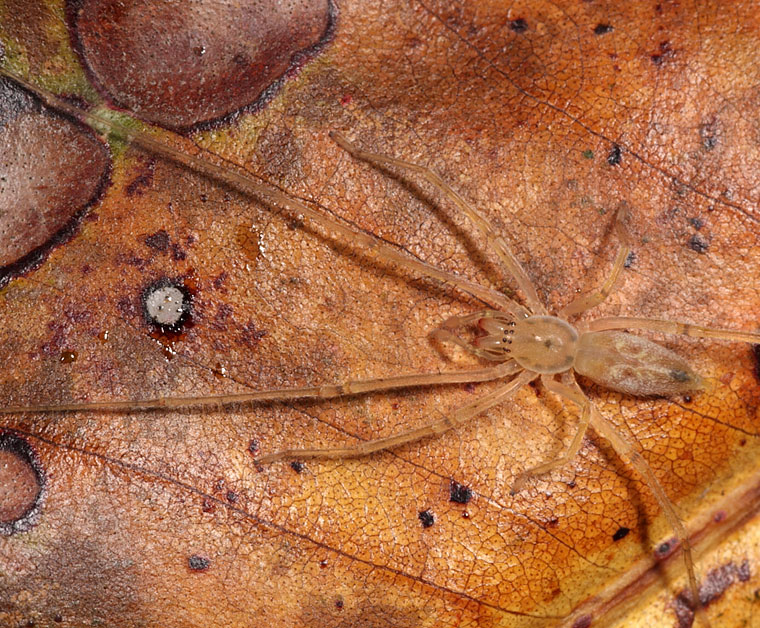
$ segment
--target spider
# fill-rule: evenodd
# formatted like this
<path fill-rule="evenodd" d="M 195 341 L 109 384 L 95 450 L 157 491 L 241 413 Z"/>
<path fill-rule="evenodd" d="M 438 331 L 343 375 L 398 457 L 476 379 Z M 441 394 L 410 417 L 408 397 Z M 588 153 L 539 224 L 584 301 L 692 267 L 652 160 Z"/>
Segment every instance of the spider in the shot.
<path fill-rule="evenodd" d="M 602 303 L 610 295 L 624 267 L 633 244 L 625 223 L 630 211 L 624 202 L 615 213 L 614 230 L 621 244 L 608 277 L 596 292 L 580 296 L 552 315 L 540 300 L 536 289 L 510 247 L 485 218 L 435 172 L 423 166 L 357 148 L 340 133 L 330 133 L 334 141 L 348 153 L 379 168 L 409 171 L 423 178 L 455 205 L 478 229 L 524 296 L 524 305 L 502 293 L 429 265 L 342 221 L 324 215 L 301 202 L 238 171 L 183 152 L 145 134 L 76 107 L 0 68 L 0 73 L 34 93 L 47 105 L 79 118 L 94 127 L 103 128 L 138 147 L 163 156 L 276 207 L 281 207 L 330 233 L 345 238 L 355 249 L 381 260 L 450 285 L 491 306 L 472 313 L 450 317 L 431 333 L 432 338 L 461 347 L 489 364 L 480 369 L 404 375 L 375 379 L 209 397 L 165 398 L 2 408 L 1 413 L 59 411 L 140 410 L 310 398 L 325 399 L 410 387 L 505 380 L 500 387 L 422 427 L 349 446 L 326 449 L 290 449 L 268 454 L 256 459 L 257 466 L 295 458 L 339 459 L 364 456 L 441 434 L 503 402 L 523 386 L 539 379 L 545 389 L 580 408 L 578 428 L 565 454 L 518 473 L 511 488 L 515 494 L 533 479 L 565 465 L 577 455 L 589 426 L 610 442 L 616 452 L 638 472 L 660 505 L 681 546 L 690 593 L 702 624 L 710 625 L 700 604 L 692 549 L 686 529 L 661 484 L 637 449 L 603 416 L 576 382 L 577 373 L 608 389 L 635 396 L 673 396 L 699 391 L 704 382 L 682 357 L 655 342 L 622 330 L 640 330 L 735 342 L 760 343 L 760 333 L 711 328 L 677 321 L 621 316 L 571 323 L 572 319 Z M 469 342 L 455 333 L 464 327 L 474 328 L 477 336 Z"/>

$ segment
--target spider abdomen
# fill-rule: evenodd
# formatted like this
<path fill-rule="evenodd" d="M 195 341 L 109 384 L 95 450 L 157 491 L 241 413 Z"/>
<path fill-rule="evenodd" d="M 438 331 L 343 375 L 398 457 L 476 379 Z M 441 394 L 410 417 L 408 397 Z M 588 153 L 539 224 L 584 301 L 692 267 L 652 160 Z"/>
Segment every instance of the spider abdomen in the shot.
<path fill-rule="evenodd" d="M 581 335 L 574 367 L 578 373 L 607 388 L 636 396 L 667 396 L 687 393 L 703 387 L 703 378 L 694 371 L 685 360 L 672 351 L 648 339 L 625 332 L 616 331 L 587 332 Z"/>

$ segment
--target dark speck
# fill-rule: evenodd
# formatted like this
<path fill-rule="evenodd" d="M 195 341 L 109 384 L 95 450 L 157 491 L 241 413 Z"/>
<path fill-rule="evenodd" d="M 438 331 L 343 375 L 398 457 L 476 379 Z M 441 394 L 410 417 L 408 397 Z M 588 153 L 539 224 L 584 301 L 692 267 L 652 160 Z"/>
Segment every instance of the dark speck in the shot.
<path fill-rule="evenodd" d="M 580 617 L 573 623 L 572 628 L 589 628 L 592 623 L 592 616 L 587 614 Z"/>
<path fill-rule="evenodd" d="M 164 252 L 168 249 L 170 242 L 169 234 L 164 230 L 160 230 L 152 234 L 145 236 L 144 243 L 150 248 L 159 252 Z"/>
<path fill-rule="evenodd" d="M 654 54 L 650 56 L 651 61 L 657 66 L 661 66 L 666 60 L 674 55 L 674 51 L 671 47 L 669 41 L 662 41 L 659 46 L 659 53 Z"/>
<path fill-rule="evenodd" d="M 613 535 L 613 541 L 618 541 L 624 538 L 629 534 L 630 530 L 629 528 L 621 526 Z"/>
<path fill-rule="evenodd" d="M 667 556 L 671 552 L 675 545 L 675 543 L 671 542 L 665 542 L 656 547 L 655 553 L 658 558 L 663 558 Z"/>
<path fill-rule="evenodd" d="M 759 381 L 760 379 L 760 344 L 752 344 L 752 350 L 755 360 L 755 374 Z"/>
<path fill-rule="evenodd" d="M 709 243 L 698 235 L 693 235 L 689 241 L 689 247 L 696 252 L 702 254 L 706 253 L 709 247 Z"/>
<path fill-rule="evenodd" d="M 340 610 L 343 609 L 344 605 L 344 603 L 342 599 L 338 599 L 335 601 L 335 605 L 336 609 Z"/>
<path fill-rule="evenodd" d="M 704 123 L 699 126 L 699 133 L 702 146 L 706 151 L 710 151 L 714 149 L 718 143 L 718 132 L 719 130 L 717 121 L 713 119 L 711 121 Z"/>
<path fill-rule="evenodd" d="M 210 566 L 210 561 L 208 558 L 198 555 L 193 555 L 188 558 L 188 564 L 190 569 L 194 571 L 203 571 L 207 570 Z"/>
<path fill-rule="evenodd" d="M 433 513 L 429 510 L 426 510 L 419 512 L 418 517 L 423 527 L 424 528 L 428 528 L 432 526 L 435 522 L 435 518 Z"/>
<path fill-rule="evenodd" d="M 226 498 L 229 503 L 233 504 L 237 502 L 239 498 L 239 496 L 233 491 L 228 491 L 226 494 Z"/>
<path fill-rule="evenodd" d="M 615 29 L 610 24 L 604 23 L 598 23 L 593 30 L 595 35 L 602 35 L 607 34 L 613 31 Z"/>
<path fill-rule="evenodd" d="M 635 262 L 636 256 L 634 251 L 631 251 L 628 255 L 624 263 L 624 267 L 626 268 L 630 268 L 633 264 Z"/>
<path fill-rule="evenodd" d="M 472 499 L 472 491 L 469 487 L 462 485 L 457 482 L 452 480 L 450 483 L 450 501 L 455 503 L 466 504 Z"/>
<path fill-rule="evenodd" d="M 704 221 L 701 219 L 697 217 L 693 217 L 689 221 L 693 227 L 697 230 L 700 230 L 704 225 Z"/>
<path fill-rule="evenodd" d="M 616 144 L 614 144 L 609 153 L 607 158 L 607 162 L 610 166 L 614 166 L 620 163 L 622 155 L 622 150 L 620 146 Z"/>
<path fill-rule="evenodd" d="M 514 32 L 518 33 L 522 33 L 526 31 L 528 27 L 526 20 L 523 18 L 518 18 L 511 21 L 510 27 Z"/>
<path fill-rule="evenodd" d="M 253 439 L 249 442 L 248 449 L 249 453 L 253 454 L 251 455 L 255 455 L 259 452 L 260 446 L 258 440 L 254 439 Z"/>
<path fill-rule="evenodd" d="M 304 470 L 305 466 L 303 462 L 298 461 L 294 461 L 290 463 L 290 467 L 297 473 L 301 473 Z"/>

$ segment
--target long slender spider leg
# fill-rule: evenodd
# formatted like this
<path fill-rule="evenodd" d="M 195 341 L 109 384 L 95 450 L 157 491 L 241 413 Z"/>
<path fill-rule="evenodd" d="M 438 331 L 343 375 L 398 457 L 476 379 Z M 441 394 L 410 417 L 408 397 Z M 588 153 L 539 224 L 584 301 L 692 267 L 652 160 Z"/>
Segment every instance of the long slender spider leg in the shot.
<path fill-rule="evenodd" d="M 577 385 L 571 388 L 565 386 L 554 388 L 556 392 L 582 407 L 587 404 L 590 409 L 590 425 L 596 432 L 610 443 L 618 455 L 629 463 L 641 476 L 659 504 L 681 547 L 684 564 L 687 575 L 690 594 L 696 610 L 696 615 L 706 628 L 710 628 L 710 623 L 701 604 L 692 549 L 687 530 L 678 515 L 674 505 L 664 490 L 661 484 L 644 458 L 622 434 L 606 419 L 602 415 Z"/>
<path fill-rule="evenodd" d="M 621 203 L 616 213 L 614 228 L 620 244 L 613 266 L 607 279 L 597 291 L 590 294 L 579 296 L 559 311 L 558 317 L 566 319 L 571 316 L 579 314 L 600 304 L 608 297 L 617 281 L 631 250 L 632 239 L 624 223 L 625 218 L 628 214 L 628 207 L 627 203 Z"/>
<path fill-rule="evenodd" d="M 393 166 L 411 171 L 418 174 L 441 192 L 465 214 L 486 239 L 488 244 L 500 259 L 526 297 L 527 304 L 532 312 L 538 314 L 547 314 L 546 310 L 539 298 L 535 288 L 519 261 L 512 252 L 506 241 L 501 236 L 497 234 L 490 222 L 477 210 L 473 207 L 434 171 L 427 167 L 376 153 L 369 152 L 359 149 L 350 142 L 340 133 L 333 131 L 331 136 L 343 149 L 356 158 L 381 166 Z"/>
<path fill-rule="evenodd" d="M 365 380 L 353 380 L 342 383 L 305 387 L 286 388 L 234 394 L 199 397 L 170 397 L 141 400 L 130 400 L 53 405 L 11 406 L 0 407 L 0 414 L 45 412 L 106 411 L 141 411 L 159 409 L 198 408 L 212 406 L 220 406 L 250 402 L 283 401 L 297 399 L 326 399 L 401 388 L 489 381 L 517 373 L 521 368 L 512 360 L 493 366 L 480 369 L 435 373 L 412 374 Z"/>
<path fill-rule="evenodd" d="M 102 132 L 111 133 L 127 143 L 147 152 L 161 156 L 188 169 L 221 183 L 246 196 L 255 198 L 271 207 L 284 209 L 293 215 L 309 221 L 329 234 L 341 236 L 356 249 L 381 261 L 391 263 L 452 286 L 494 307 L 512 311 L 516 303 L 499 292 L 440 269 L 420 260 L 345 222 L 323 214 L 273 186 L 254 179 L 249 175 L 234 169 L 228 162 L 221 165 L 211 162 L 220 157 L 206 151 L 203 158 L 184 152 L 150 136 L 144 131 L 129 127 L 92 112 L 86 112 L 0 67 L 0 75 L 12 80 L 34 94 L 44 103 L 51 108 L 67 114 Z"/>
<path fill-rule="evenodd" d="M 534 477 L 545 474 L 555 469 L 565 466 L 576 457 L 580 449 L 589 424 L 591 407 L 587 398 L 581 406 L 581 415 L 576 432 L 566 452 L 558 458 L 533 467 L 524 471 L 515 478 L 511 491 L 513 495 L 521 491 L 528 480 Z M 542 375 L 541 379 L 542 383 L 547 390 L 563 397 L 568 397 L 568 390 L 572 391 L 571 388 L 553 379 L 552 376 Z"/>
<path fill-rule="evenodd" d="M 619 329 L 632 329 L 645 330 L 664 333 L 684 335 L 697 338 L 705 338 L 736 342 L 742 342 L 755 344 L 760 343 L 760 332 L 750 332 L 701 326 L 685 322 L 637 317 L 606 317 L 578 324 L 579 331 L 592 332 Z"/>
<path fill-rule="evenodd" d="M 523 371 L 511 381 L 474 401 L 459 408 L 428 425 L 406 431 L 392 436 L 361 442 L 352 446 L 324 449 L 291 449 L 263 456 L 256 462 L 263 464 L 289 459 L 317 458 L 336 459 L 359 457 L 375 452 L 393 448 L 429 437 L 438 435 L 455 427 L 496 405 L 502 402 L 517 390 L 537 377 L 536 373 Z"/>

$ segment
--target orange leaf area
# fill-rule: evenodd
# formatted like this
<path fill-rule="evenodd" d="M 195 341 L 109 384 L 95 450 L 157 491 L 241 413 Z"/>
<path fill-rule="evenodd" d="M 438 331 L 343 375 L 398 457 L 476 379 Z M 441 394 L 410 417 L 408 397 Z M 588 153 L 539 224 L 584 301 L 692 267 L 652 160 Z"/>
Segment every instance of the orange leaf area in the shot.
<path fill-rule="evenodd" d="M 580 413 L 536 382 L 456 430 L 364 458 L 254 464 L 255 458 L 283 450 L 343 446 L 423 426 L 495 389 L 500 382 L 431 386 L 357 395 L 172 409 L 54 411 L 57 405 L 211 396 L 483 367 L 481 359 L 429 336 L 447 317 L 483 309 L 481 300 L 376 255 L 351 237 L 255 196 L 251 197 L 115 136 L 110 136 L 111 179 L 99 197 L 99 178 L 76 197 L 81 218 L 40 248 L 38 228 L 0 234 L 0 253 L 29 256 L 6 265 L 0 278 L 0 400 L 13 413 L 0 415 L 0 625 L 43 626 L 463 626 L 525 628 L 606 626 L 691 626 L 693 618 L 674 534 L 648 487 L 604 439 L 589 431 L 575 460 L 510 492 L 520 472 L 561 455 L 572 440 Z M 634 249 L 610 298 L 580 319 L 638 315 L 755 332 L 758 328 L 760 152 L 758 142 L 760 3 L 699 3 L 698 10 L 672 3 L 520 2 L 296 2 L 311 22 L 288 42 L 288 19 L 259 2 L 255 19 L 278 25 L 265 49 L 246 39 L 246 49 L 278 60 L 259 75 L 229 73 L 230 97 L 217 108 L 200 103 L 192 120 L 176 105 L 211 96 L 162 82 L 161 115 L 145 115 L 182 133 L 147 127 L 139 116 L 154 105 L 143 83 L 139 111 L 118 111 L 107 103 L 129 103 L 116 61 L 100 58 L 122 95 L 110 95 L 76 49 L 76 4 L 0 2 L 1 65 L 93 115 L 115 121 L 168 147 L 272 185 L 309 208 L 420 260 L 521 300 L 523 296 L 484 238 L 448 199 L 412 173 L 374 168 L 346 154 L 328 135 L 337 129 L 359 147 L 432 167 L 503 235 L 552 313 L 604 283 L 618 247 L 612 224 L 619 203 L 627 202 Z M 704 392 L 674 398 L 634 398 L 580 382 L 601 413 L 640 450 L 691 532 L 702 598 L 714 626 L 751 626 L 758 621 L 758 364 L 751 345 L 643 333 L 682 355 L 707 382 Z M 34 189 L 25 209 L 66 196 L 55 184 L 82 178 L 62 157 L 77 156 L 100 175 L 82 140 L 45 143 L 33 168 L 10 164 L 9 146 L 39 146 L 9 122 L 21 87 L 6 82 L 0 109 L 0 213 L 13 211 L 9 190 Z M 230 24 L 197 32 L 226 38 L 203 46 L 166 28 L 167 37 L 241 65 Z M 177 305 L 187 309 L 178 322 L 156 321 L 152 308 Z M 97 18 L 91 32 L 112 32 Z M 54 115 L 37 103 L 36 116 Z"/>

